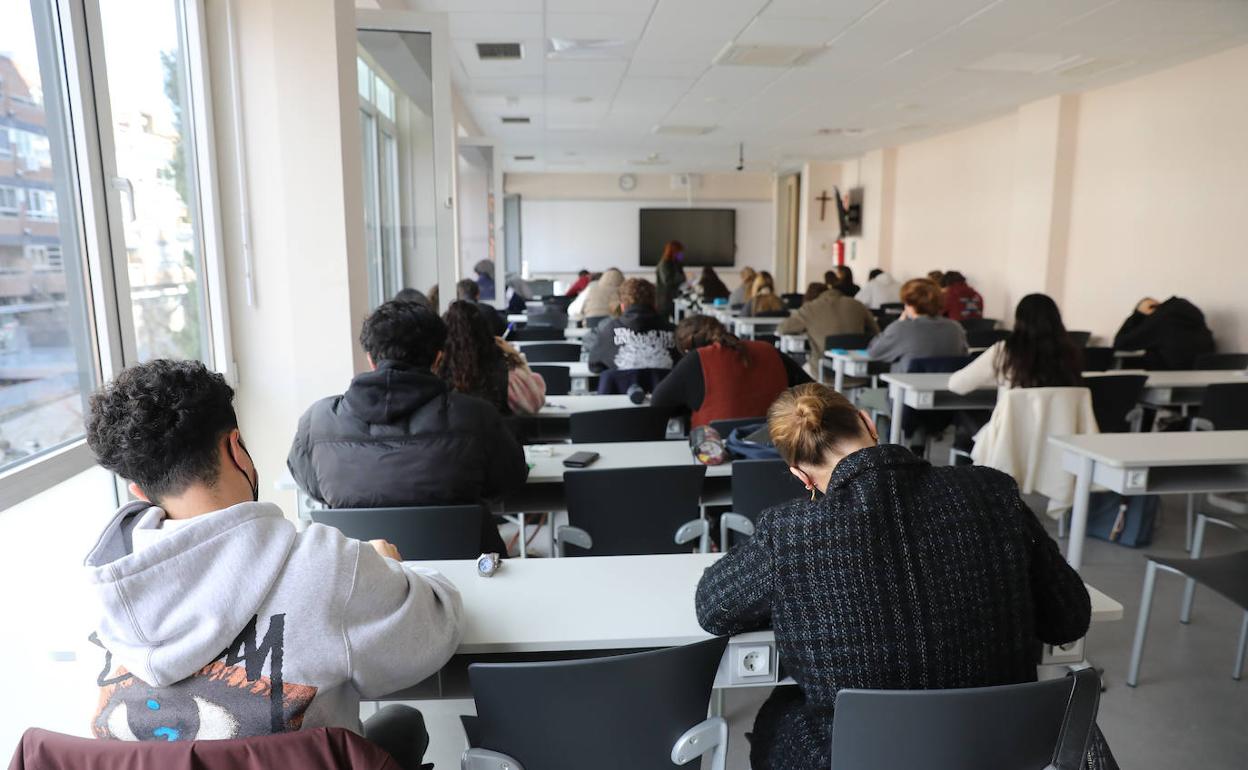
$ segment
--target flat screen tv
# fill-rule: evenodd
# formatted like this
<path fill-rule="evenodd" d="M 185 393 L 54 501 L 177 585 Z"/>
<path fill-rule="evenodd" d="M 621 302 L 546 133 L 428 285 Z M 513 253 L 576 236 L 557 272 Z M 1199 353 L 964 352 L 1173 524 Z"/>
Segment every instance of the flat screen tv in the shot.
<path fill-rule="evenodd" d="M 736 209 L 675 209 L 641 208 L 640 213 L 640 265 L 655 266 L 659 262 L 667 241 L 678 240 L 684 245 L 684 257 L 682 264 L 688 266 L 732 266 L 735 260 L 736 246 L 735 229 Z"/>

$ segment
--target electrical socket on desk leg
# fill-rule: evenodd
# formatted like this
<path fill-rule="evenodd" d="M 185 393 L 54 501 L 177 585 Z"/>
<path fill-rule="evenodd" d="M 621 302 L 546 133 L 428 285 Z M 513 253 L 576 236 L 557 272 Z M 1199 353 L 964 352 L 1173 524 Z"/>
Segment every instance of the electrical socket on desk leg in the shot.
<path fill-rule="evenodd" d="M 737 647 L 736 668 L 737 678 L 744 678 L 771 677 L 771 647 L 767 645 Z"/>

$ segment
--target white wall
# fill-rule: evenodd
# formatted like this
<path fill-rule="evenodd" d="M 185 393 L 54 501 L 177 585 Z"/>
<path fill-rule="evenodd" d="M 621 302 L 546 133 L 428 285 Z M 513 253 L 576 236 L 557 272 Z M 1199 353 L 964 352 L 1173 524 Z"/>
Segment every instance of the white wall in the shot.
<path fill-rule="evenodd" d="M 672 190 L 669 174 L 636 174 L 637 186 L 632 192 L 620 191 L 616 174 L 507 174 L 504 181 L 505 191 L 521 195 L 521 231 L 522 253 L 532 275 L 565 275 L 583 268 L 595 271 L 616 267 L 626 272 L 651 273 L 654 268 L 641 266 L 639 250 L 639 211 L 643 208 L 682 208 L 690 204 L 690 197 L 684 190 Z M 736 212 L 737 269 L 744 266 L 773 270 L 775 243 L 774 181 L 770 175 L 750 173 L 700 175 L 691 198 L 693 208 L 733 208 Z M 726 267 L 720 270 L 726 275 L 734 270 Z"/>

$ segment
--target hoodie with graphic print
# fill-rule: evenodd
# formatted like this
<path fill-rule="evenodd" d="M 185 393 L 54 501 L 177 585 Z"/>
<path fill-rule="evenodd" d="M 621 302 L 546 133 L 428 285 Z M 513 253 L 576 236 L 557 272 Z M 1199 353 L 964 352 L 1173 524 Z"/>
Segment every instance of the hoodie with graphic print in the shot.
<path fill-rule="evenodd" d="M 589 355 L 588 365 L 592 372 L 601 372 L 611 369 L 629 370 L 640 369 L 652 369 L 671 370 L 679 356 L 675 344 L 675 326 L 650 307 L 634 305 L 617 318 L 604 322 L 598 329 L 598 335 Z"/>

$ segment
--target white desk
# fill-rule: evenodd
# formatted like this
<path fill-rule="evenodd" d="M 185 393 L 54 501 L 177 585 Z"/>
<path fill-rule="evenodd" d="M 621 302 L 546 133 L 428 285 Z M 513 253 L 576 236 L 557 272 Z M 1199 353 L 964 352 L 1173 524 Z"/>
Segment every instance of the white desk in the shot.
<path fill-rule="evenodd" d="M 1124 495 L 1228 492 L 1248 490 L 1248 431 L 1198 431 L 1194 432 L 1104 434 L 1050 437 L 1049 442 L 1063 450 L 1063 467 L 1077 477 L 1066 560 L 1076 569 L 1080 567 L 1086 530 L 1091 486 L 1095 484 Z"/>
<path fill-rule="evenodd" d="M 924 410 L 990 409 L 996 404 L 997 388 L 983 389 L 964 395 L 953 394 L 948 388 L 949 373 L 913 374 L 889 373 L 880 377 L 888 384 L 892 411 L 890 430 L 890 443 L 901 442 L 901 415 L 903 406 Z M 1141 371 L 1148 376 L 1140 402 L 1156 407 L 1198 404 L 1209 384 L 1248 382 L 1248 375 L 1239 370 Z M 1135 370 L 1117 370 L 1109 372 L 1085 372 L 1084 378 L 1133 374 Z"/>
<path fill-rule="evenodd" d="M 808 337 L 803 333 L 801 334 L 787 334 L 779 335 L 779 350 L 784 353 L 808 353 Z"/>
<path fill-rule="evenodd" d="M 652 648 L 687 644 L 710 638 L 697 623 L 693 598 L 703 571 L 723 554 L 683 554 L 524 560 L 508 559 L 493 578 L 478 577 L 472 560 L 423 562 L 448 577 L 461 592 L 465 609 L 465 630 L 457 655 L 508 654 Z M 759 631 L 732 637 L 716 680 L 716 688 L 777 685 L 777 654 L 772 631 Z M 769 675 L 741 678 L 729 663 L 736 660 L 735 648 L 742 646 L 766 646 L 772 655 Z M 1090 586 L 1093 623 L 1121 619 L 1122 605 Z"/>
<path fill-rule="evenodd" d="M 775 331 L 778 326 L 786 320 L 787 316 L 783 317 L 736 317 L 731 319 L 731 327 L 734 333 L 739 337 L 753 340 L 758 333 L 770 333 Z"/>
<path fill-rule="evenodd" d="M 834 374 L 834 389 L 843 393 L 845 376 L 864 377 L 885 372 L 891 367 L 890 362 L 882 361 L 874 361 L 870 358 L 865 350 L 827 350 L 824 354 L 825 359 L 831 361 Z M 820 382 L 823 381 L 823 367 L 819 367 Z"/>
<path fill-rule="evenodd" d="M 599 452 L 600 456 L 587 470 L 620 469 L 661 466 L 697 465 L 686 441 L 656 441 L 542 445 L 551 447 L 552 455 L 540 454 L 530 446 L 525 448 L 526 459 L 533 466 L 530 471 L 527 484 L 562 484 L 564 472 L 577 469 L 568 469 L 561 463 L 570 455 L 579 451 Z M 731 463 L 706 467 L 708 478 L 731 477 Z"/>
<path fill-rule="evenodd" d="M 625 408 L 640 406 L 632 402 L 627 395 L 608 395 L 587 394 L 581 395 L 547 396 L 545 404 L 536 416 L 540 418 L 551 419 L 568 418 L 572 415 L 588 412 Z"/>
<path fill-rule="evenodd" d="M 565 339 L 572 341 L 578 341 L 588 334 L 590 330 L 588 327 L 571 327 L 571 326 L 564 331 Z"/>
<path fill-rule="evenodd" d="M 579 338 L 575 339 L 567 339 L 565 331 L 565 340 L 561 342 L 556 340 L 523 340 L 519 341 L 511 340 L 507 342 L 521 352 L 524 352 L 525 348 L 536 345 L 557 344 L 575 344 L 580 345 L 581 341 Z"/>

